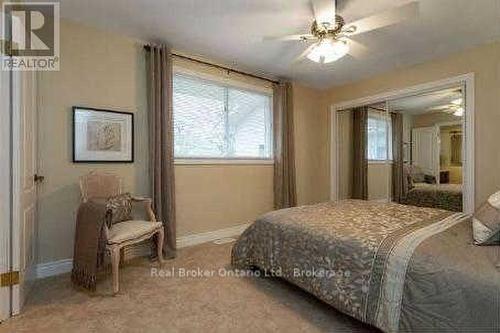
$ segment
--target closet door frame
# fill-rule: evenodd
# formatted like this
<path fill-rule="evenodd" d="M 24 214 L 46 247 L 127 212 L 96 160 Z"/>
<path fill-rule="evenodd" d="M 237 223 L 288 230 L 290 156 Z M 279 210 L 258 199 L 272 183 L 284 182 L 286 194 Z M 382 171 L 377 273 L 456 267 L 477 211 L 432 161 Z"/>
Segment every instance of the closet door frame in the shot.
<path fill-rule="evenodd" d="M 429 82 L 400 89 L 385 92 L 352 100 L 341 102 L 330 106 L 330 200 L 335 201 L 339 199 L 339 166 L 338 145 L 339 141 L 337 136 L 338 118 L 338 111 L 344 110 L 371 104 L 380 103 L 402 98 L 421 94 L 437 90 L 455 87 L 462 89 L 465 103 L 465 112 L 463 124 L 463 132 L 465 133 L 464 148 L 463 180 L 464 190 L 463 194 L 464 212 L 471 215 L 474 211 L 475 205 L 475 191 L 474 170 L 475 166 L 474 145 L 474 115 L 475 109 L 474 72 L 462 75 L 452 77 L 441 80 Z"/>

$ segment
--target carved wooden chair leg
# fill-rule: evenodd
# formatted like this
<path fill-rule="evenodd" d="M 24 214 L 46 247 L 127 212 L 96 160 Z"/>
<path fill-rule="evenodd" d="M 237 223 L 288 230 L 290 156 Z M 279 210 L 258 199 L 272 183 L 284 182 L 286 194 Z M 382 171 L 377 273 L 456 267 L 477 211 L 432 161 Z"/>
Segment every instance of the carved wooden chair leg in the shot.
<path fill-rule="evenodd" d="M 113 288 L 113 294 L 117 294 L 119 291 L 119 276 L 120 256 L 120 248 L 118 247 L 113 247 L 111 250 L 111 260 L 112 268 Z"/>
<path fill-rule="evenodd" d="M 125 248 L 121 248 L 120 251 L 120 262 L 119 267 L 122 268 L 124 266 L 125 262 Z"/>
<path fill-rule="evenodd" d="M 162 228 L 158 231 L 157 244 L 157 254 L 160 266 L 161 268 L 164 262 L 163 255 L 164 234 L 164 229 Z"/>

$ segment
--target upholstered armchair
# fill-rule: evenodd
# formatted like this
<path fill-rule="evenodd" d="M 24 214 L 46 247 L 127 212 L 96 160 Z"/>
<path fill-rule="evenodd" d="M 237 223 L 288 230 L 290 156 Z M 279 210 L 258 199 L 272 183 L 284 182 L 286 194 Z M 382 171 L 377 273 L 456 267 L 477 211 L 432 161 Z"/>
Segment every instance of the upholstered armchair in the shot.
<path fill-rule="evenodd" d="M 136 244 L 152 237 L 157 234 L 157 254 L 160 265 L 163 263 L 162 251 L 164 238 L 164 231 L 163 224 L 157 221 L 153 212 L 151 199 L 132 196 L 132 201 L 136 203 L 142 203 L 146 214 L 149 221 L 139 220 L 133 220 L 123 221 L 110 226 L 104 225 L 107 242 L 106 245 L 106 252 L 109 253 L 111 259 L 113 280 L 113 292 L 116 294 L 119 290 L 119 269 L 122 249 L 130 245 Z M 80 178 L 81 199 L 83 203 L 92 198 L 103 199 L 122 194 L 122 180 L 116 175 L 105 173 L 92 172 Z"/>

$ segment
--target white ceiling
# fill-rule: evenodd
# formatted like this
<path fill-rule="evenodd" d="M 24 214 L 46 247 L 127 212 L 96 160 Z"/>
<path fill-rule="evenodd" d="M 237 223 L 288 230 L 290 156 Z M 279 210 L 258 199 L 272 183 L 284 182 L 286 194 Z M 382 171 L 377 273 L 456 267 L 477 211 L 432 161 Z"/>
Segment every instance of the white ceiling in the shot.
<path fill-rule="evenodd" d="M 462 97 L 460 90 L 456 88 L 450 88 L 418 95 L 403 98 L 392 101 L 390 101 L 390 106 L 391 110 L 402 111 L 406 114 L 416 115 L 431 112 L 439 112 L 439 110 L 435 110 L 432 108 L 440 107 L 452 104 L 452 102 Z"/>
<path fill-rule="evenodd" d="M 287 78 L 320 88 L 343 84 L 389 70 L 422 62 L 480 44 L 500 39 L 500 0 L 420 0 L 420 18 L 353 37 L 368 48 L 367 54 L 360 58 L 346 57 L 331 64 L 321 65 L 307 61 L 292 65 L 293 60 L 306 47 L 298 42 L 262 41 L 262 37 L 266 36 L 307 33 L 313 18 L 308 0 L 96 0 L 61 0 L 61 16 L 85 24 L 103 28 L 148 41 L 164 41 L 170 43 L 176 50 L 209 59 L 255 73 Z M 406 0 L 338 0 L 338 12 L 349 22 L 412 1 Z"/>

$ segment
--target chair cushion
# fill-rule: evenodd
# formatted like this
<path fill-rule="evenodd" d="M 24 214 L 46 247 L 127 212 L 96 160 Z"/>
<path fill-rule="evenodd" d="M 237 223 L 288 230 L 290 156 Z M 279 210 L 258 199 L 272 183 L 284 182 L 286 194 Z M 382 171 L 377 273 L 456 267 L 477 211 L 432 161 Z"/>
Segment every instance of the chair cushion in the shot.
<path fill-rule="evenodd" d="M 160 222 L 143 221 L 135 220 L 131 220 L 114 224 L 109 230 L 108 243 L 113 244 L 120 243 L 137 238 L 154 230 L 158 229 L 162 227 L 162 223 Z"/>

